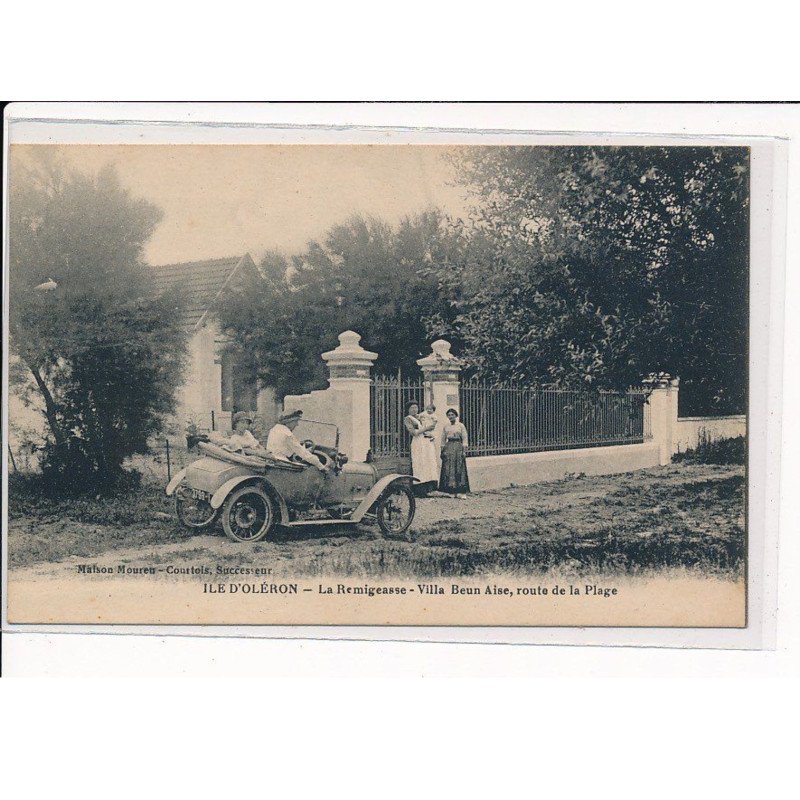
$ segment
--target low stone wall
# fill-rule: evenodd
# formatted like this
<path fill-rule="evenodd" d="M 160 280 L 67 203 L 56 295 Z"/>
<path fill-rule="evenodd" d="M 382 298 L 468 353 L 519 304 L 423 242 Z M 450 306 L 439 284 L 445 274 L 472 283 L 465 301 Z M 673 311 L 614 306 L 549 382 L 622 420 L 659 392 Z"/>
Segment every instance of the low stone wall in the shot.
<path fill-rule="evenodd" d="M 678 418 L 673 431 L 673 453 L 681 452 L 695 448 L 704 441 L 712 441 L 746 435 L 746 415 L 731 415 L 716 417 L 692 417 Z"/>
<path fill-rule="evenodd" d="M 659 465 L 659 445 L 651 442 L 641 444 L 625 445 L 494 456 L 473 457 L 466 459 L 471 489 L 475 491 L 480 491 L 561 479 L 570 474 L 596 475 L 621 473 Z"/>

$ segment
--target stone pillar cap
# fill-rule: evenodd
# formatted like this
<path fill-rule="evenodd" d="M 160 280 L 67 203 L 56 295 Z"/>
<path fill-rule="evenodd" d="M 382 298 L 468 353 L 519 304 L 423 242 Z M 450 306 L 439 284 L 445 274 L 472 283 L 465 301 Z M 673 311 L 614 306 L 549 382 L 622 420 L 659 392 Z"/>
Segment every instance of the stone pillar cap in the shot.
<path fill-rule="evenodd" d="M 452 370 L 459 369 L 463 365 L 462 361 L 450 352 L 451 344 L 442 338 L 433 342 L 431 346 L 432 351 L 430 355 L 420 359 L 416 362 L 422 369 L 439 367 Z"/>
<path fill-rule="evenodd" d="M 340 344 L 334 350 L 323 353 L 321 357 L 326 362 L 345 363 L 349 362 L 358 364 L 371 363 L 378 358 L 378 354 L 366 350 L 360 346 L 361 335 L 353 331 L 345 331 L 338 336 Z"/>
<path fill-rule="evenodd" d="M 646 385 L 651 385 L 655 388 L 678 387 L 680 382 L 680 377 L 673 377 L 668 373 L 662 372 L 664 373 L 651 373 L 641 382 Z"/>

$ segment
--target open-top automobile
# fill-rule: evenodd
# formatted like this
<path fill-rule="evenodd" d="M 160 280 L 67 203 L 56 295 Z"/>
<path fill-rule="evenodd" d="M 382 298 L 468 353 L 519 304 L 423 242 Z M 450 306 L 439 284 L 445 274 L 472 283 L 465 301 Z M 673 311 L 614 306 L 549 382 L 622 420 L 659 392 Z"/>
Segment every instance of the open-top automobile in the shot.
<path fill-rule="evenodd" d="M 375 520 L 385 536 L 400 537 L 409 530 L 415 514 L 415 501 L 412 476 L 394 473 L 380 476 L 372 463 L 349 462 L 346 454 L 339 452 L 339 434 L 337 426 L 311 420 L 303 420 L 302 444 L 330 469 L 326 474 L 301 460 L 287 459 L 250 451 L 234 452 L 224 446 L 224 440 L 198 442 L 197 446 L 203 456 L 175 475 L 166 488 L 167 495 L 175 497 L 176 513 L 182 524 L 193 529 L 209 528 L 220 519 L 226 535 L 236 542 L 255 543 L 268 537 L 278 525 L 292 527 L 358 523 Z M 309 427 L 316 433 L 313 439 L 308 434 Z"/>

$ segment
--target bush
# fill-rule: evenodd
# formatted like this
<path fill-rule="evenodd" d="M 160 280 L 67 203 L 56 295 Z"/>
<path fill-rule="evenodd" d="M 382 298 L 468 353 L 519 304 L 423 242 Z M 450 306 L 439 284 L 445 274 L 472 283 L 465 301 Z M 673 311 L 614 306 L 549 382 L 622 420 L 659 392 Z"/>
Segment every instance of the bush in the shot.
<path fill-rule="evenodd" d="M 44 476 L 37 474 L 11 474 L 8 479 L 8 509 L 9 519 L 27 518 L 42 521 L 75 521 L 83 523 L 120 526 L 140 525 L 152 522 L 154 513 L 159 511 L 169 513 L 173 511 L 172 502 L 165 495 L 162 487 L 143 485 L 138 471 L 123 473 L 123 479 L 114 488 L 108 487 L 102 494 L 90 495 L 80 491 L 71 493 L 53 485 Z"/>
<path fill-rule="evenodd" d="M 704 436 L 697 448 L 687 450 L 671 457 L 674 463 L 682 462 L 704 464 L 733 465 L 742 465 L 746 464 L 747 451 L 746 437 L 742 436 L 711 441 Z"/>

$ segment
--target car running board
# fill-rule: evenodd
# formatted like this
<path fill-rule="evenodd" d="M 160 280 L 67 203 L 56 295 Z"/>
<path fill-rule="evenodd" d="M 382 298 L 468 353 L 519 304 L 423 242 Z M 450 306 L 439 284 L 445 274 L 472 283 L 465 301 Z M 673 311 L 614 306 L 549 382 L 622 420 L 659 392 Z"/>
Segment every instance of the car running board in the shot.
<path fill-rule="evenodd" d="M 329 519 L 298 520 L 280 524 L 284 527 L 295 527 L 317 525 L 328 524 L 326 525 L 335 524 L 356 524 L 354 520 L 350 519 L 343 519 L 327 518 Z"/>

